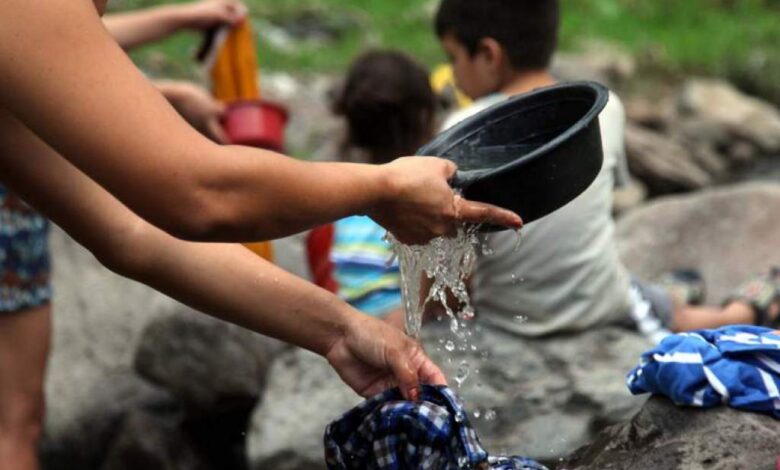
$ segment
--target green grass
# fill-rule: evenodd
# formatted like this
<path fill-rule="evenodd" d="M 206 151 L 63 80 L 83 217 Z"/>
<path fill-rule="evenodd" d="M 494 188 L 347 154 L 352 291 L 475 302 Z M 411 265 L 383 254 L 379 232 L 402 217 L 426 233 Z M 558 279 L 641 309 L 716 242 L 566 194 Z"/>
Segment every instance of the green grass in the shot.
<path fill-rule="evenodd" d="M 642 66 L 679 74 L 697 73 L 734 78 L 746 87 L 780 100 L 780 3 L 776 0 L 561 0 L 563 7 L 562 48 L 575 51 L 586 39 L 602 39 L 619 43 L 637 56 Z M 346 19 L 348 26 L 337 40 L 322 44 L 303 44 L 291 51 L 279 49 L 262 41 L 258 44 L 261 68 L 299 72 L 330 72 L 342 70 L 357 53 L 370 46 L 392 47 L 404 50 L 431 64 L 444 60 L 431 29 L 431 15 L 437 2 L 432 0 L 246 0 L 256 20 L 281 25 L 305 12 L 325 18 Z M 146 69 L 156 73 L 178 76 L 192 76 L 191 54 L 200 40 L 193 34 L 182 34 L 163 42 L 136 52 L 132 55 Z M 159 4 L 161 0 L 116 0 L 115 10 Z M 258 22 L 256 29 L 262 29 L 264 23 Z"/>

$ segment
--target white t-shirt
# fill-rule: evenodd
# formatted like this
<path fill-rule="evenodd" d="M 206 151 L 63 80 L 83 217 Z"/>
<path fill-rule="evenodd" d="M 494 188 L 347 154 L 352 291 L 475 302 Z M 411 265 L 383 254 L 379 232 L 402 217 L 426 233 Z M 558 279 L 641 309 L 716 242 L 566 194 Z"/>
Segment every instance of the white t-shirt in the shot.
<path fill-rule="evenodd" d="M 576 199 L 550 215 L 526 225 L 522 230 L 522 240 L 518 246 L 516 232 L 506 231 L 485 235 L 485 244 L 493 254 L 479 255 L 473 282 L 473 301 L 479 320 L 518 334 L 534 336 L 566 331 L 578 331 L 597 325 L 616 322 L 625 317 L 630 309 L 629 275 L 619 259 L 613 238 L 614 224 L 611 214 L 613 188 L 620 161 L 625 159 L 624 135 L 625 117 L 623 106 L 616 95 L 610 94 L 609 102 L 599 117 L 604 153 L 603 167 L 592 185 Z M 451 125 L 504 99 L 506 95 L 491 95 L 456 113 L 447 120 L 445 126 Z M 518 316 L 526 317 L 525 321 L 517 320 Z"/>

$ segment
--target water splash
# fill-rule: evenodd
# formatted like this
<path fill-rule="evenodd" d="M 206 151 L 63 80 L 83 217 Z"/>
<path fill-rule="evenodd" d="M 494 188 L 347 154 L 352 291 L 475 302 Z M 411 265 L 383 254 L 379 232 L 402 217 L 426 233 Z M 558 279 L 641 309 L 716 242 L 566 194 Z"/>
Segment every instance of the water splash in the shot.
<path fill-rule="evenodd" d="M 453 237 L 437 237 L 425 245 L 407 245 L 399 243 L 395 238 L 388 234 L 386 238 L 398 259 L 401 276 L 401 288 L 405 310 L 405 325 L 407 334 L 415 338 L 419 337 L 423 313 L 427 304 L 432 301 L 440 303 L 444 308 L 451 322 L 451 330 L 459 339 L 463 339 L 463 319 L 471 320 L 474 316 L 465 281 L 472 272 L 476 262 L 476 252 L 478 225 L 462 225 Z M 456 304 L 454 308 L 448 300 L 449 294 L 454 297 Z M 424 296 L 422 291 L 425 284 L 431 284 Z"/>

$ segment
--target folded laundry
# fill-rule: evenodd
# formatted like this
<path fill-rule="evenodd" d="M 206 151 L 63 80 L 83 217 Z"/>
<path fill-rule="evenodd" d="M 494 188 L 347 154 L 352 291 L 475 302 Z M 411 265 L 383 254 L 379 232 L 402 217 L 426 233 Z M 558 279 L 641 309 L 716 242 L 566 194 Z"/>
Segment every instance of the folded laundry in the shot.
<path fill-rule="evenodd" d="M 465 411 L 454 393 L 448 387 L 424 385 L 421 391 L 421 399 L 416 402 L 405 401 L 397 389 L 388 390 L 364 402 L 328 426 L 325 433 L 325 449 L 328 468 L 332 470 L 404 470 L 413 469 L 448 470 L 452 469 L 547 470 L 543 465 L 523 457 L 490 457 L 481 445 Z"/>
<path fill-rule="evenodd" d="M 667 396 L 678 404 L 699 407 L 709 407 L 725 404 L 735 408 L 767 413 L 780 420 L 780 331 L 762 327 L 738 325 L 712 330 L 703 330 L 667 336 L 659 345 L 643 354 L 639 365 L 627 375 L 627 385 L 632 393 L 639 394 L 648 392 Z"/>

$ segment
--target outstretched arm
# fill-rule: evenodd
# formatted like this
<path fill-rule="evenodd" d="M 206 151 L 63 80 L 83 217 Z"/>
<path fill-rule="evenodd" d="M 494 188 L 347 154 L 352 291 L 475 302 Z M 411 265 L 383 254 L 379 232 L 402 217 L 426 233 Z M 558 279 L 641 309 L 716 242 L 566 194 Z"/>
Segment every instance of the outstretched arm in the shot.
<path fill-rule="evenodd" d="M 106 16 L 103 21 L 106 28 L 122 48 L 128 50 L 146 44 L 160 40 L 183 29 L 204 30 L 222 24 L 234 24 L 242 19 L 246 13 L 246 9 L 238 0 L 203 0 L 195 2 L 182 4 L 167 5 L 128 12 L 111 14 Z"/>
<path fill-rule="evenodd" d="M 398 383 L 408 398 L 412 398 L 418 382 L 444 383 L 444 377 L 425 355 L 418 344 L 379 321 L 359 313 L 330 293 L 290 274 L 256 256 L 240 245 L 195 243 L 178 240 L 144 221 L 84 174 L 59 156 L 9 114 L 0 112 L 0 153 L 9 157 L 0 161 L 0 180 L 50 218 L 91 251 L 105 265 L 116 272 L 144 283 L 193 307 L 223 319 L 311 350 L 326 357 L 344 380 L 359 393 L 367 396 Z"/>
<path fill-rule="evenodd" d="M 0 103 L 54 149 L 143 218 L 179 238 L 216 241 L 256 241 L 293 233 L 352 214 L 368 214 L 404 242 L 421 242 L 451 230 L 457 221 L 488 222 L 516 227 L 522 224 L 517 214 L 456 198 L 446 182 L 456 169 L 453 164 L 437 159 L 407 159 L 380 166 L 300 162 L 269 151 L 216 145 L 187 125 L 132 63 L 101 25 L 97 12 L 89 0 L 47 0 L 45 9 L 27 0 L 2 0 L 3 8 L 15 14 L 0 16 L 0 81 Z"/>

